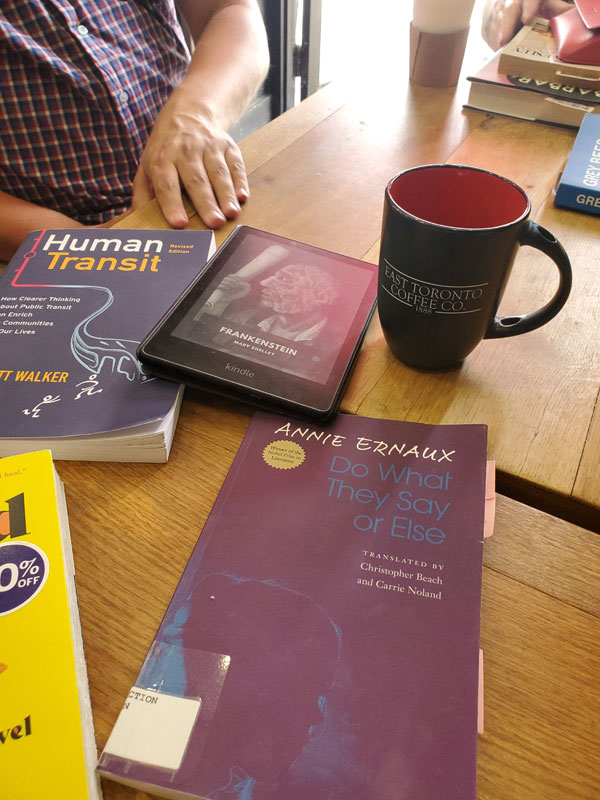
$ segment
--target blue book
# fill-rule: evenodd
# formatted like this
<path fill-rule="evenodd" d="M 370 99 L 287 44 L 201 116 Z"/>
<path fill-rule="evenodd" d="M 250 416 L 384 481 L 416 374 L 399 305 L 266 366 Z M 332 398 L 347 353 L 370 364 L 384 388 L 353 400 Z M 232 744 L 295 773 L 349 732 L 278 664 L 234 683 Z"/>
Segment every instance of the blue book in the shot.
<path fill-rule="evenodd" d="M 586 114 L 583 119 L 572 150 L 557 187 L 555 198 L 555 205 L 592 214 L 600 215 L 600 116 L 593 114 Z"/>

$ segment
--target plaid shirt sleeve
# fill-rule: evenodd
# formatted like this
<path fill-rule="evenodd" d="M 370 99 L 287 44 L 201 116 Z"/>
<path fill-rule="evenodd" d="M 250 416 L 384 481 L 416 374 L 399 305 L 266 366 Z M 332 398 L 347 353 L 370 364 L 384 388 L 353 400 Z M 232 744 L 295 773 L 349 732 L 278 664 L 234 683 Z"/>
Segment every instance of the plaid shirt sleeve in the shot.
<path fill-rule="evenodd" d="M 0 190 L 17 197 L 62 212 L 86 224 L 97 224 L 126 209 L 131 201 L 133 178 L 155 117 L 185 73 L 190 56 L 171 0 L 3 0 L 0 18 Z"/>

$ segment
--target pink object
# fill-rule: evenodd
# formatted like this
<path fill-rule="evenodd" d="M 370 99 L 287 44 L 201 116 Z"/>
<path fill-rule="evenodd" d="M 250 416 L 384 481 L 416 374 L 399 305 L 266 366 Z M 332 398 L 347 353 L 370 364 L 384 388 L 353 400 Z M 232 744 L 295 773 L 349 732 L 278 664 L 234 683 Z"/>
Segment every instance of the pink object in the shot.
<path fill-rule="evenodd" d="M 575 0 L 576 7 L 586 27 L 590 29 L 600 28 L 600 0 Z"/>
<path fill-rule="evenodd" d="M 600 31 L 587 29 L 577 7 L 550 19 L 550 25 L 556 41 L 558 57 L 562 62 L 600 66 Z"/>
<path fill-rule="evenodd" d="M 477 731 L 480 735 L 484 733 L 484 659 L 483 650 L 479 649 L 479 671 L 478 696 Z"/>
<path fill-rule="evenodd" d="M 494 531 L 495 514 L 496 504 L 495 481 L 495 461 L 487 461 L 486 476 L 485 504 L 484 517 L 484 538 L 491 536 Z"/>

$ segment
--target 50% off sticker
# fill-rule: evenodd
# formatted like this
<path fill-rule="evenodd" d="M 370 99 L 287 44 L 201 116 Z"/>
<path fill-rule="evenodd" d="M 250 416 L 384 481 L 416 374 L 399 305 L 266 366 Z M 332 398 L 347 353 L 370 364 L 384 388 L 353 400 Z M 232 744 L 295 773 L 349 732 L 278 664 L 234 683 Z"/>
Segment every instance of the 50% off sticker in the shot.
<path fill-rule="evenodd" d="M 11 613 L 29 603 L 40 591 L 47 579 L 49 566 L 46 554 L 38 546 L 28 543 L 5 543 L 0 545 L 0 615 Z"/>

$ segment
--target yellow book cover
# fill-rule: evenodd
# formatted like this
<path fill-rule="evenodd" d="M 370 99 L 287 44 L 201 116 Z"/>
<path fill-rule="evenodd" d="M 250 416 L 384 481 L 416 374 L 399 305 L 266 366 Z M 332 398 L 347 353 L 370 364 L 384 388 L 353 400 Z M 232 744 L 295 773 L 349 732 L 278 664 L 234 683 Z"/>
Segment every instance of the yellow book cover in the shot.
<path fill-rule="evenodd" d="M 98 779 L 95 774 L 96 751 L 74 578 L 74 569 L 63 488 L 55 471 L 50 451 L 40 451 L 0 459 L 0 796 L 5 800 L 97 800 L 101 797 Z"/>

